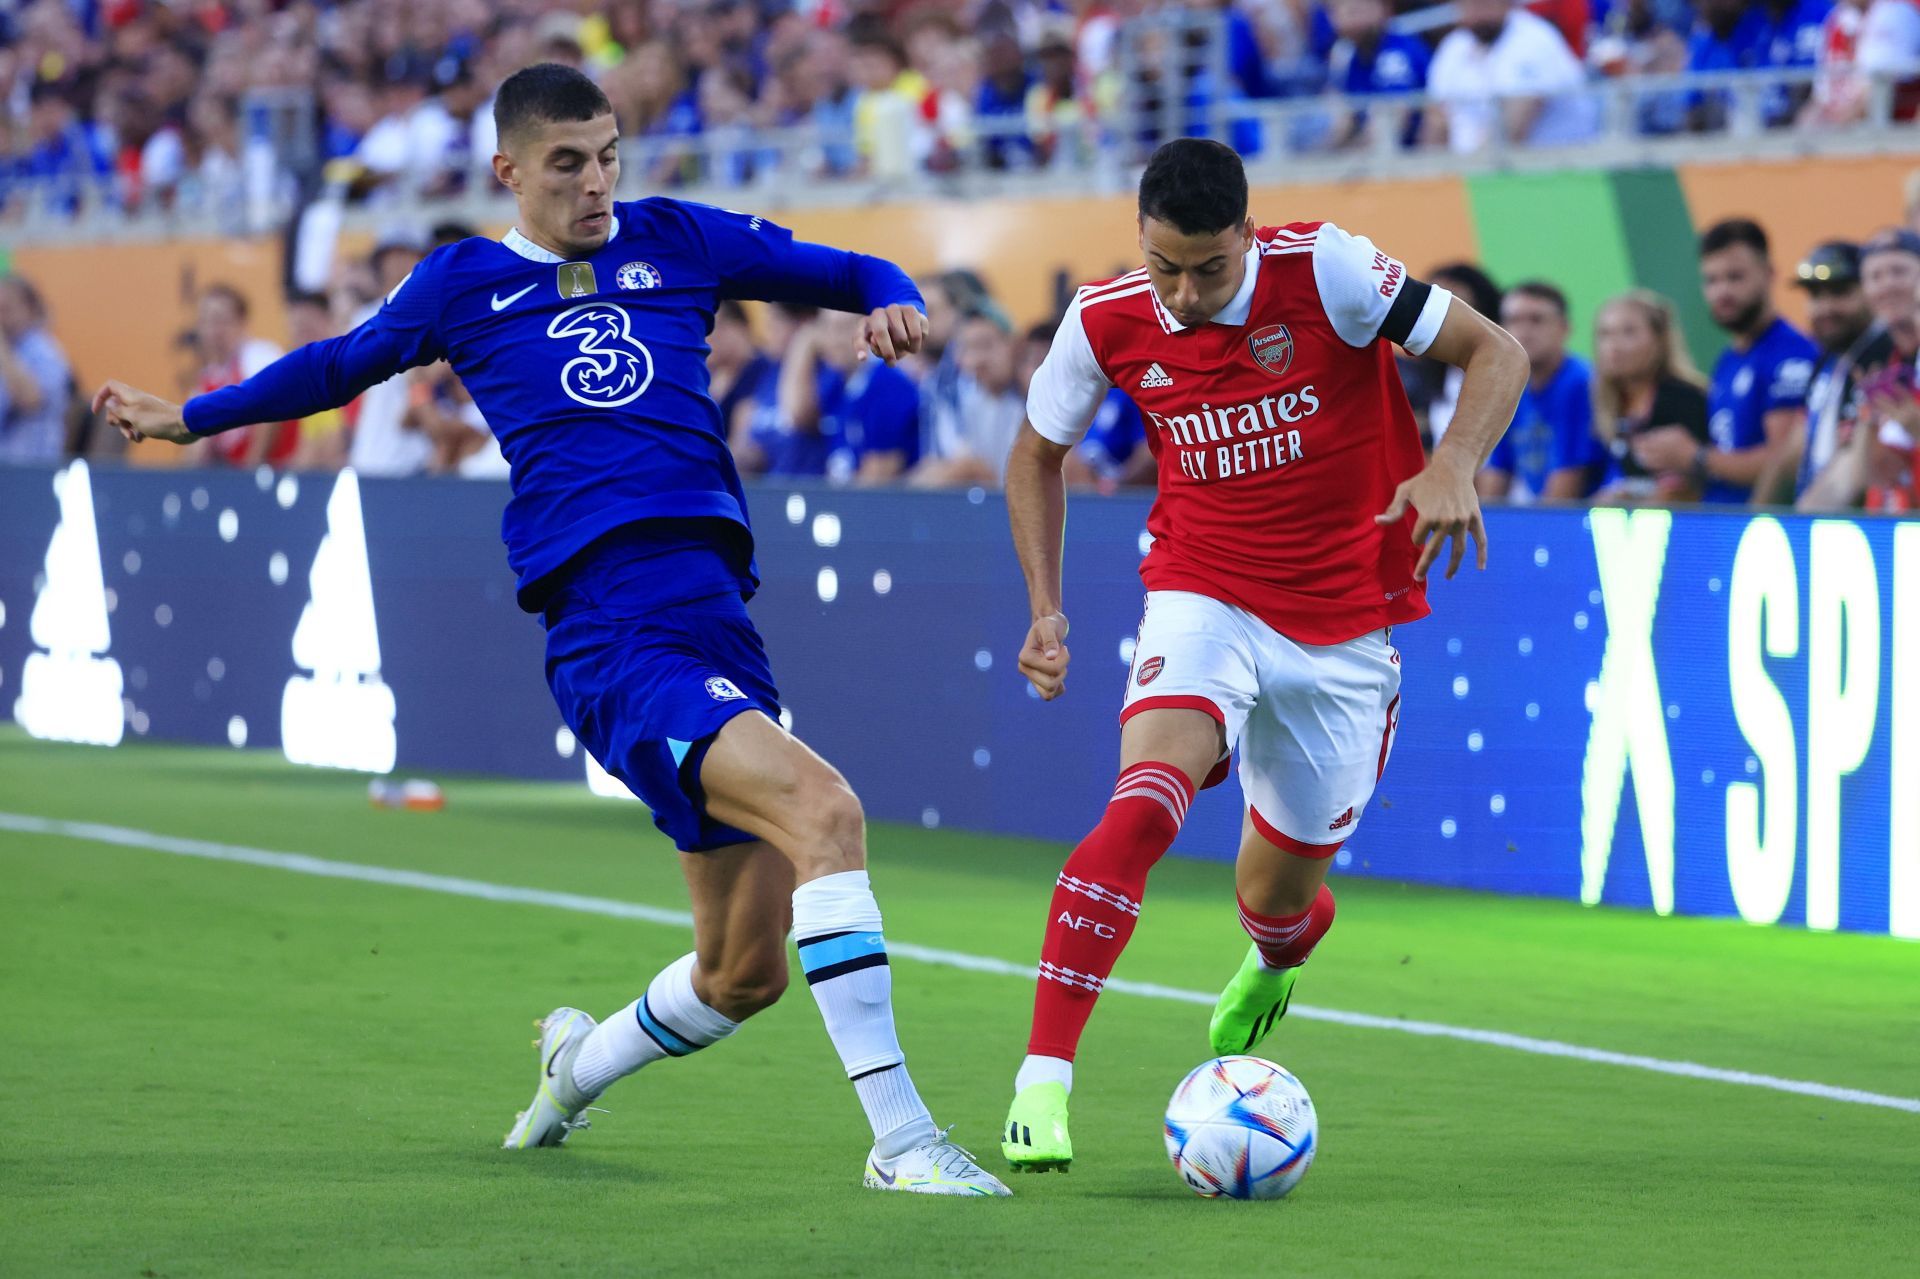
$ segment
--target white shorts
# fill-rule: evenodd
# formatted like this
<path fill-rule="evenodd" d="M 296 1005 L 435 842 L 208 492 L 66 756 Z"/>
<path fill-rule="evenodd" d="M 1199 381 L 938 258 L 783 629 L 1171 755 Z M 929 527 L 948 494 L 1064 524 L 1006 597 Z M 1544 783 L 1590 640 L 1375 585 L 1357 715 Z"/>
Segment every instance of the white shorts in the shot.
<path fill-rule="evenodd" d="M 1241 608 L 1193 592 L 1149 591 L 1129 673 L 1121 721 L 1150 708 L 1190 708 L 1210 713 L 1223 724 L 1227 749 L 1240 751 L 1239 775 L 1255 829 L 1273 844 L 1302 856 L 1330 857 L 1355 829 L 1384 769 L 1398 724 L 1401 663 L 1386 630 L 1376 630 L 1341 644 L 1321 646 L 1298 644 Z"/>

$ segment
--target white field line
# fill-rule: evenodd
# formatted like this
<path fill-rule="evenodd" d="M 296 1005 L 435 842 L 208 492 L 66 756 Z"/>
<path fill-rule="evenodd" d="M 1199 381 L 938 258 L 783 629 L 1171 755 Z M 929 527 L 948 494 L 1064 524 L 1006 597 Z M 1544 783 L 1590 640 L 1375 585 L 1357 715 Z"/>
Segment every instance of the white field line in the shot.
<path fill-rule="evenodd" d="M 204 841 L 94 823 L 71 822 L 0 811 L 0 830 L 66 838 L 332 878 L 403 887 L 490 901 L 543 906 L 580 913 L 686 928 L 693 926 L 691 913 L 621 901 Z M 1806 1081 L 1595 1048 L 1508 1033 L 1295 1004 L 1289 1016 L 1358 1027 L 1457 1040 L 1545 1056 L 1564 1058 L 1920 1114 L 1920 1100 Z M 889 940 L 889 953 L 902 958 L 968 971 L 1035 980 L 1036 969 L 1004 960 Z M 1131 995 L 1205 1006 L 1214 1005 L 1216 995 L 1155 984 L 1114 979 L 1104 989 Z"/>

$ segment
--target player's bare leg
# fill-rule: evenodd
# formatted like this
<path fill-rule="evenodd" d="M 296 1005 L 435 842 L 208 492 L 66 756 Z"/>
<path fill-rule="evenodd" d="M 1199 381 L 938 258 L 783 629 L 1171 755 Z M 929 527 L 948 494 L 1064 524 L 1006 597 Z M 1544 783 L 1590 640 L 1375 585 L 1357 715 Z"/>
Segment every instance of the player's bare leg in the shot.
<path fill-rule="evenodd" d="M 1106 979 L 1133 933 L 1149 871 L 1171 845 L 1197 790 L 1214 771 L 1226 748 L 1221 722 L 1200 709 L 1164 707 L 1140 711 L 1124 723 L 1121 741 L 1122 767 L 1114 793 L 1099 824 L 1076 847 L 1059 876 L 1049 905 L 1028 1053 L 1015 1079 L 1015 1096 L 1003 1135 L 1003 1152 L 1017 1171 L 1065 1170 L 1073 1159 L 1067 1124 L 1067 1105 L 1077 1044 Z"/>
<path fill-rule="evenodd" d="M 810 988 L 872 1129 L 875 1143 L 864 1176 L 868 1187 L 942 1194 L 1003 1195 L 1007 1189 L 937 1130 L 907 1071 L 893 1021 L 890 974 L 880 915 L 866 871 L 864 810 L 843 777 L 820 756 L 757 710 L 734 716 L 716 735 L 699 769 L 708 817 L 762 839 L 787 861 L 790 876 L 764 880 L 752 916 L 781 888 L 790 888 L 790 909 L 768 933 L 767 942 L 782 948 L 789 922 Z M 751 959 L 762 952 L 744 939 L 735 950 L 747 956 L 745 995 L 766 993 L 756 982 L 767 975 Z"/>
<path fill-rule="evenodd" d="M 1251 1052 L 1284 1016 L 1299 970 L 1334 921 L 1334 899 L 1325 882 L 1335 845 L 1328 846 L 1325 855 L 1310 857 L 1276 846 L 1257 831 L 1250 817 L 1243 821 L 1243 833 L 1236 868 L 1236 888 L 1242 925 L 1253 939 L 1253 946 L 1217 1004 L 1209 1027 L 1213 1050 L 1220 1055 Z"/>
<path fill-rule="evenodd" d="M 578 1009 L 560 1007 L 541 1021 L 541 1076 L 533 1103 L 519 1118 L 505 1144 L 510 1148 L 559 1145 L 586 1123 L 580 1116 L 615 1081 L 657 1061 L 688 1055 L 731 1035 L 742 1021 L 776 1002 L 788 984 L 784 938 L 790 923 L 794 872 L 788 859 L 767 843 L 756 841 L 681 856 L 695 919 L 695 950 L 658 973 L 642 996 L 600 1023 Z"/>

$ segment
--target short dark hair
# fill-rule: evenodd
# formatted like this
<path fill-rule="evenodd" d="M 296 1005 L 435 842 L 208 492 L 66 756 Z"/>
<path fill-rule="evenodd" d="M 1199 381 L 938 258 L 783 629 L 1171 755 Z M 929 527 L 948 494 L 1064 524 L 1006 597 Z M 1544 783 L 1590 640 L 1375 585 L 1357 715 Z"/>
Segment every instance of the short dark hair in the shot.
<path fill-rule="evenodd" d="M 1477 312 L 1485 316 L 1497 316 L 1502 294 L 1496 282 L 1480 267 L 1470 262 L 1459 261 L 1436 266 L 1427 275 L 1428 282 L 1445 285 L 1455 296 L 1464 295 L 1469 305 Z"/>
<path fill-rule="evenodd" d="M 1220 142 L 1198 138 L 1179 138 L 1161 145 L 1150 158 L 1139 184 L 1139 216 L 1162 222 L 1187 235 L 1206 235 L 1241 226 L 1248 215 L 1248 186 L 1242 161 L 1235 151 Z"/>
<path fill-rule="evenodd" d="M 287 307 L 311 306 L 330 311 L 331 303 L 326 294 L 320 292 L 305 290 L 298 290 L 289 294 L 286 300 Z"/>
<path fill-rule="evenodd" d="M 577 70 L 552 61 L 530 65 L 512 74 L 499 87 L 492 112 L 498 135 L 504 140 L 535 124 L 555 122 L 582 122 L 613 112 L 608 97 L 591 78 Z"/>
<path fill-rule="evenodd" d="M 1014 332 L 1013 325 L 1006 312 L 991 300 L 982 298 L 962 315 L 962 324 L 978 321 L 987 323 L 997 330 L 1002 336 L 1012 337 Z"/>
<path fill-rule="evenodd" d="M 35 285 L 27 277 L 17 274 L 9 273 L 0 276 L 0 286 L 11 287 L 16 291 L 36 322 L 44 322 L 47 317 L 47 309 L 43 297 Z"/>
<path fill-rule="evenodd" d="M 1750 247 L 1762 258 L 1769 258 L 1769 242 L 1765 231 L 1756 221 L 1746 218 L 1730 218 L 1714 224 L 1703 233 L 1699 242 L 1699 256 L 1705 257 L 1739 245 Z"/>
<path fill-rule="evenodd" d="M 1531 279 L 1514 284 L 1507 290 L 1507 297 L 1522 296 L 1545 302 L 1553 307 L 1563 319 L 1567 318 L 1569 311 L 1568 301 L 1563 291 L 1551 283 L 1543 280 Z"/>
<path fill-rule="evenodd" d="M 222 282 L 216 282 L 205 287 L 201 294 L 201 300 L 217 297 L 225 299 L 235 312 L 237 318 L 244 323 L 249 317 L 250 308 L 246 297 L 235 286 Z"/>

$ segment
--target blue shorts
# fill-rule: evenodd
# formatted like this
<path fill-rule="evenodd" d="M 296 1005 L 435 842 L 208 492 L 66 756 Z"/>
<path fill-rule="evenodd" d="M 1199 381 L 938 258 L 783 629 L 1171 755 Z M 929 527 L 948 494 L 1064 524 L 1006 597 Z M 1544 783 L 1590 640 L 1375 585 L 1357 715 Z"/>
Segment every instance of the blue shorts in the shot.
<path fill-rule="evenodd" d="M 756 837 L 707 817 L 699 768 L 716 732 L 737 714 L 756 709 L 777 720 L 781 710 L 764 647 L 737 590 L 662 606 L 621 591 L 617 574 L 597 572 L 591 562 L 556 593 L 546 607 L 548 681 L 565 724 L 600 764 L 650 807 L 657 825 L 683 852 L 705 851 L 749 841 Z"/>

